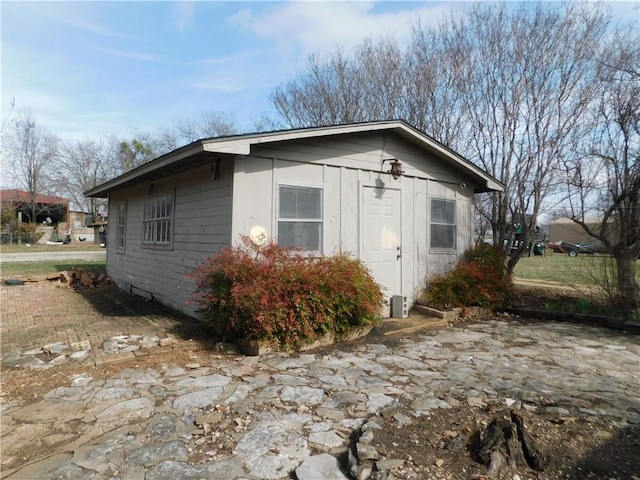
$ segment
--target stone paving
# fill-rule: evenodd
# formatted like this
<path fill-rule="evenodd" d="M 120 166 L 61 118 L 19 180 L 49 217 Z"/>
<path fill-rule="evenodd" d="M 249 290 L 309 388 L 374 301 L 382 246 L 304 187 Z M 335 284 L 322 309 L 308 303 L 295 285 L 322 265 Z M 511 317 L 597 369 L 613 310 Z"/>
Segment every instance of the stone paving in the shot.
<path fill-rule="evenodd" d="M 477 408 L 488 402 L 513 404 L 515 408 L 547 408 L 610 418 L 634 424 L 640 423 L 639 371 L 640 353 L 636 337 L 588 327 L 551 323 L 521 324 L 493 319 L 402 339 L 391 348 L 379 343 L 361 343 L 348 348 L 335 348 L 331 353 L 271 354 L 260 357 L 218 356 L 210 364 L 166 365 L 157 370 L 126 369 L 105 381 L 78 374 L 69 385 L 50 391 L 42 400 L 26 407 L 5 405 L 2 410 L 2 445 L 5 460 L 29 444 L 60 445 L 60 453 L 7 474 L 6 479 L 101 479 L 114 478 L 156 480 L 210 478 L 219 479 L 287 479 L 294 470 L 300 480 L 316 479 L 321 467 L 325 478 L 349 478 L 339 471 L 335 455 L 346 452 L 349 435 L 369 418 L 401 401 L 410 406 L 414 416 L 464 403 Z M 200 464 L 190 464 L 190 456 L 202 443 L 210 446 Z"/>
<path fill-rule="evenodd" d="M 288 479 L 294 473 L 299 480 L 350 478 L 339 467 L 337 458 L 348 450 L 349 435 L 383 410 L 405 404 L 414 418 L 433 410 L 466 404 L 477 409 L 488 403 L 510 405 L 514 408 L 543 409 L 607 418 L 623 423 L 640 424 L 640 346 L 637 337 L 599 328 L 549 322 L 521 323 L 510 320 L 495 319 L 471 322 L 390 341 L 379 336 L 353 344 L 301 354 L 269 354 L 259 357 L 209 354 L 205 362 L 177 365 L 168 363 L 157 369 L 126 369 L 108 379 L 95 380 L 79 370 L 69 385 L 50 390 L 41 401 L 28 405 L 10 404 L 2 405 L 2 444 L 5 479 L 133 479 L 156 480 L 191 479 Z M 23 449 L 37 445 L 49 446 L 54 453 L 15 471 L 8 468 Z M 395 466 L 394 459 L 384 459 Z"/>

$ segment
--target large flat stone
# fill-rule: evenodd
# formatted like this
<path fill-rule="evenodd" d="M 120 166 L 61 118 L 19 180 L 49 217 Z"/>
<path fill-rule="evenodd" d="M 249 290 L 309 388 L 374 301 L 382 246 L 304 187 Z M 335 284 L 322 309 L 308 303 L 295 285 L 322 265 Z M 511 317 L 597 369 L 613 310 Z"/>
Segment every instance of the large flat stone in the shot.
<path fill-rule="evenodd" d="M 348 477 L 340 470 L 338 460 L 330 454 L 321 454 L 308 457 L 295 471 L 296 476 L 298 480 L 316 480 L 320 479 L 343 480 L 348 480 Z"/>
<path fill-rule="evenodd" d="M 251 475 L 264 479 L 275 479 L 288 478 L 288 475 L 308 457 L 310 453 L 306 440 L 294 431 L 288 431 L 278 425 L 259 425 L 241 438 L 233 452 L 244 465 Z"/>

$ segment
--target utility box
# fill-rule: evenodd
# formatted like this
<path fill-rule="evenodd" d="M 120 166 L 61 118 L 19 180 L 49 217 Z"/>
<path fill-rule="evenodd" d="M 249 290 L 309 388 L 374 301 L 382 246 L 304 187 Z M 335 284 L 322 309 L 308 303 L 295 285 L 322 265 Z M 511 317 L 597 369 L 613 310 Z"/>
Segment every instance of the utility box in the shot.
<path fill-rule="evenodd" d="M 395 295 L 391 297 L 391 316 L 394 318 L 408 318 L 408 304 L 407 297 L 402 295 Z"/>

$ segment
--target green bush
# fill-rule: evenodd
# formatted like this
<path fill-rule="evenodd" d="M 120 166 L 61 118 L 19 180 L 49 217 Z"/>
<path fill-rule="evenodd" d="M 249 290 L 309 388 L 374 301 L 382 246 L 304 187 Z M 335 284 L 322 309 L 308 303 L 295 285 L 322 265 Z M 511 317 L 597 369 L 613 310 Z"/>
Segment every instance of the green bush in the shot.
<path fill-rule="evenodd" d="M 435 275 L 428 280 L 426 290 L 420 299 L 420 303 L 436 308 L 443 309 L 478 305 L 491 307 L 502 304 L 513 292 L 513 286 L 510 278 L 506 276 L 505 259 L 497 250 L 490 246 L 482 245 L 465 252 L 452 271 L 444 275 Z"/>
<path fill-rule="evenodd" d="M 259 248 L 255 247 L 244 237 L 243 246 L 224 249 L 216 256 L 197 268 L 194 274 L 197 286 L 192 299 L 199 305 L 200 320 L 217 334 L 228 340 L 239 338 L 272 342 L 285 349 L 295 348 L 314 341 L 320 334 L 331 333 L 341 336 L 354 327 L 371 325 L 378 321 L 383 298 L 381 291 L 362 262 L 345 255 L 309 259 L 293 249 L 280 247 L 272 243 Z"/>

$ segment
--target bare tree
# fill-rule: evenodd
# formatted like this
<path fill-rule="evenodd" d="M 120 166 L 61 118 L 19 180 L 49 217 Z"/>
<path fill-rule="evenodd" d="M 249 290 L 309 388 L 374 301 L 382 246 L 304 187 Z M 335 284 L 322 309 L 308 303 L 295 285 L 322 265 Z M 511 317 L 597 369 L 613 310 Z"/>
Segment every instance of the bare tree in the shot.
<path fill-rule="evenodd" d="M 276 88 L 272 94 L 272 101 L 278 113 L 290 127 L 306 127 L 350 123 L 362 121 L 369 119 L 363 109 L 363 100 L 364 96 L 360 73 L 356 68 L 354 60 L 348 56 L 340 49 L 324 58 L 314 55 L 309 57 L 305 71 L 301 73 L 295 78 Z"/>
<path fill-rule="evenodd" d="M 109 152 L 105 143 L 92 140 L 62 143 L 55 163 L 56 167 L 52 175 L 53 182 L 58 193 L 67 198 L 84 211 L 96 216 L 104 201 L 100 199 L 84 197 L 84 192 L 106 181 L 113 172 L 113 167 L 110 163 Z"/>
<path fill-rule="evenodd" d="M 616 304 L 628 312 L 640 307 L 640 293 L 635 271 L 636 260 L 640 255 L 640 46 L 640 34 L 631 30 L 620 34 L 597 54 L 598 70 L 597 83 L 599 95 L 594 111 L 594 119 L 590 137 L 581 152 L 566 161 L 567 183 L 570 194 L 571 218 L 589 234 L 603 243 L 615 259 L 617 274 L 617 295 Z M 601 219 L 595 228 L 586 218 L 593 215 Z"/>
<path fill-rule="evenodd" d="M 136 139 L 131 142 L 119 141 L 120 147 L 118 155 L 121 160 L 129 160 L 120 163 L 125 167 L 131 168 L 200 139 L 232 135 L 238 132 L 232 116 L 223 112 L 205 112 L 195 119 L 185 119 L 177 121 L 174 125 L 160 127 L 151 131 L 136 133 Z"/>
<path fill-rule="evenodd" d="M 30 223 L 35 223 L 37 215 L 42 212 L 38 211 L 37 195 L 44 193 L 49 185 L 50 175 L 49 169 L 58 154 L 58 141 L 57 137 L 37 125 L 36 120 L 30 112 L 25 112 L 13 121 L 13 130 L 8 134 L 7 143 L 7 154 L 13 173 L 15 182 L 29 193 L 29 210 L 28 215 Z"/>
<path fill-rule="evenodd" d="M 234 121 L 231 115 L 222 112 L 207 112 L 200 115 L 199 119 L 191 120 L 182 120 L 177 123 L 177 128 L 181 138 L 185 144 L 201 139 L 231 135 L 237 132 Z"/>
<path fill-rule="evenodd" d="M 539 5 L 523 7 L 509 14 L 505 5 L 482 5 L 473 7 L 467 17 L 451 25 L 451 44 L 460 47 L 459 56 L 466 59 L 463 75 L 458 77 L 460 91 L 464 100 L 470 143 L 466 154 L 507 186 L 505 193 L 492 195 L 488 211 L 483 213 L 491 220 L 495 242 L 500 245 L 517 223 L 519 227 L 518 243 L 509 245 L 508 273 L 512 273 L 517 262 L 525 254 L 538 217 L 548 196 L 560 188 L 562 159 L 571 153 L 575 140 L 583 135 L 582 120 L 590 105 L 595 91 L 593 82 L 594 72 L 591 49 L 602 41 L 608 25 L 608 18 L 597 10 L 584 8 L 576 4 L 554 9 Z"/>
<path fill-rule="evenodd" d="M 350 57 L 341 50 L 325 58 L 311 57 L 307 66 L 297 77 L 276 89 L 271 97 L 275 107 L 286 123 L 293 127 L 401 118 L 462 153 L 507 185 L 504 194 L 496 193 L 478 202 L 482 216 L 491 223 L 495 246 L 502 246 L 516 222 L 521 228 L 515 250 L 507 243 L 509 274 L 525 253 L 538 216 L 550 195 L 560 189 L 562 161 L 584 133 L 581 122 L 591 103 L 595 89 L 591 50 L 602 42 L 610 20 L 600 10 L 576 4 L 553 6 L 544 4 L 526 5 L 514 10 L 503 4 L 476 4 L 463 14 L 442 22 L 437 28 L 414 27 L 412 44 L 403 53 L 391 39 L 363 42 Z"/>

